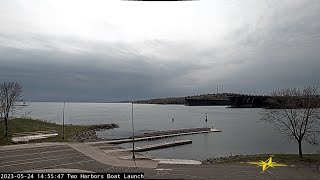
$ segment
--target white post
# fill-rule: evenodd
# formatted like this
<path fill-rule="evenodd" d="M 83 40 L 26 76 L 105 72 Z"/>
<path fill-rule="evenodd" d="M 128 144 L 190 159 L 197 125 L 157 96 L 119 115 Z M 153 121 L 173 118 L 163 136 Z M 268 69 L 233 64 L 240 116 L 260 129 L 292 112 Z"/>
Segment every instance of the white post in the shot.
<path fill-rule="evenodd" d="M 133 142 L 132 140 L 133 144 L 132 146 L 133 150 L 133 156 L 132 157 L 135 162 L 135 155 L 134 142 L 135 144 L 134 135 L 134 129 L 133 114 L 133 105 L 134 103 L 132 99 L 132 133 L 133 137 L 132 135 Z"/>
<path fill-rule="evenodd" d="M 65 129 L 65 126 L 64 128 L 65 124 L 65 102 L 64 100 L 63 111 L 63 119 L 62 132 L 62 139 L 65 139 L 65 131 L 64 133 Z"/>

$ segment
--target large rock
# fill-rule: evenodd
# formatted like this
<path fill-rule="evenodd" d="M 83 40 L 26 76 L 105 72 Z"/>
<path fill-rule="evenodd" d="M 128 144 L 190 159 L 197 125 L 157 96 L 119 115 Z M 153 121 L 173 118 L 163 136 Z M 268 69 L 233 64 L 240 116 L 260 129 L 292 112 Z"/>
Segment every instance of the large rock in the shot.
<path fill-rule="evenodd" d="M 116 124 L 112 123 L 113 124 L 102 124 L 91 127 L 89 130 L 81 132 L 76 134 L 71 138 L 70 139 L 71 141 L 90 142 L 102 140 L 103 139 L 99 138 L 96 134 L 96 130 L 97 131 L 108 129 L 112 129 L 120 127 Z"/>

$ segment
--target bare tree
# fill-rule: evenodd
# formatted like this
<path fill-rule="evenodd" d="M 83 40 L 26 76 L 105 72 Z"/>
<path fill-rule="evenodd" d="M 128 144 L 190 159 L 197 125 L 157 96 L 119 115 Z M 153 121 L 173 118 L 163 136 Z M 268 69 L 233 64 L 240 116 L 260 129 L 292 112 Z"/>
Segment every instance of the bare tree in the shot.
<path fill-rule="evenodd" d="M 272 102 L 272 106 L 267 109 L 263 109 L 260 113 L 261 117 L 261 120 L 270 123 L 274 126 L 286 137 L 290 140 L 296 140 L 298 144 L 299 148 L 299 157 L 303 157 L 302 146 L 302 140 L 313 144 L 317 144 L 317 137 L 319 134 L 319 127 L 320 99 L 317 87 L 309 86 L 301 89 L 296 88 L 279 90 L 272 93 L 272 99 L 268 102 Z"/>
<path fill-rule="evenodd" d="M 14 109 L 14 103 L 20 100 L 22 91 L 22 86 L 17 82 L 2 82 L 0 85 L 0 117 L 4 120 L 5 124 L 5 137 L 8 137 L 8 127 L 9 113 L 13 111 Z"/>

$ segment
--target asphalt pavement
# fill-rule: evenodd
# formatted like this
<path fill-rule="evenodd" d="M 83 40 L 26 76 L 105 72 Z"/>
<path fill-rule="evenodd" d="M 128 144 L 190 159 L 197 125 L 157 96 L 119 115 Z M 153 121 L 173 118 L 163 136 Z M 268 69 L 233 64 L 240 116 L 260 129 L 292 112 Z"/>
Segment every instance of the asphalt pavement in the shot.
<path fill-rule="evenodd" d="M 102 173 L 119 172 L 144 172 L 146 179 L 320 179 L 320 170 L 319 166 L 301 166 L 297 165 L 293 166 L 270 168 L 261 174 L 261 167 L 243 163 L 204 165 L 182 165 L 162 164 L 152 160 L 144 159 L 140 159 L 136 160 L 136 164 L 130 159 L 122 158 L 128 154 L 114 152 L 115 146 L 110 146 L 110 151 L 105 147 L 101 149 L 87 145 L 83 143 L 39 143 L 35 144 L 13 145 L 0 147 L 0 172 L 98 172 Z"/>

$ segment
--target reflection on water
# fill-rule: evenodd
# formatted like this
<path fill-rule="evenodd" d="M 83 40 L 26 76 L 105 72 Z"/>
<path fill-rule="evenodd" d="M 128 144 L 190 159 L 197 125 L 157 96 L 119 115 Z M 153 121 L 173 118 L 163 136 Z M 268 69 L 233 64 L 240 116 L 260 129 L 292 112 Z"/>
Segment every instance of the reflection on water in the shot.
<path fill-rule="evenodd" d="M 296 153 L 298 148 L 295 142 L 288 142 L 282 139 L 279 135 L 270 125 L 262 123 L 258 123 L 260 109 L 234 109 L 214 106 L 200 107 L 176 105 L 148 105 L 136 104 L 134 107 L 134 114 L 135 134 L 143 133 L 148 131 L 163 130 L 182 128 L 205 127 L 205 113 L 208 112 L 208 127 L 213 127 L 223 131 L 219 133 L 200 134 L 187 136 L 183 136 L 146 142 L 136 142 L 136 146 L 142 146 L 148 144 L 158 143 L 164 141 L 170 141 L 178 139 L 191 139 L 194 143 L 186 145 L 151 151 L 147 152 L 148 155 L 167 158 L 204 159 L 209 157 L 226 156 L 237 154 L 270 153 Z M 105 103 L 66 103 L 66 110 L 65 119 L 67 124 L 90 124 L 113 123 L 119 124 L 120 128 L 98 132 L 98 136 L 105 138 L 116 138 L 130 136 L 132 135 L 131 120 L 131 104 Z M 56 103 L 32 102 L 23 110 L 32 112 L 28 115 L 34 118 L 43 119 L 61 124 L 63 103 Z M 307 144 L 303 146 L 304 153 L 313 153 L 320 149 Z M 125 147 L 131 147 L 131 144 L 124 144 Z"/>

